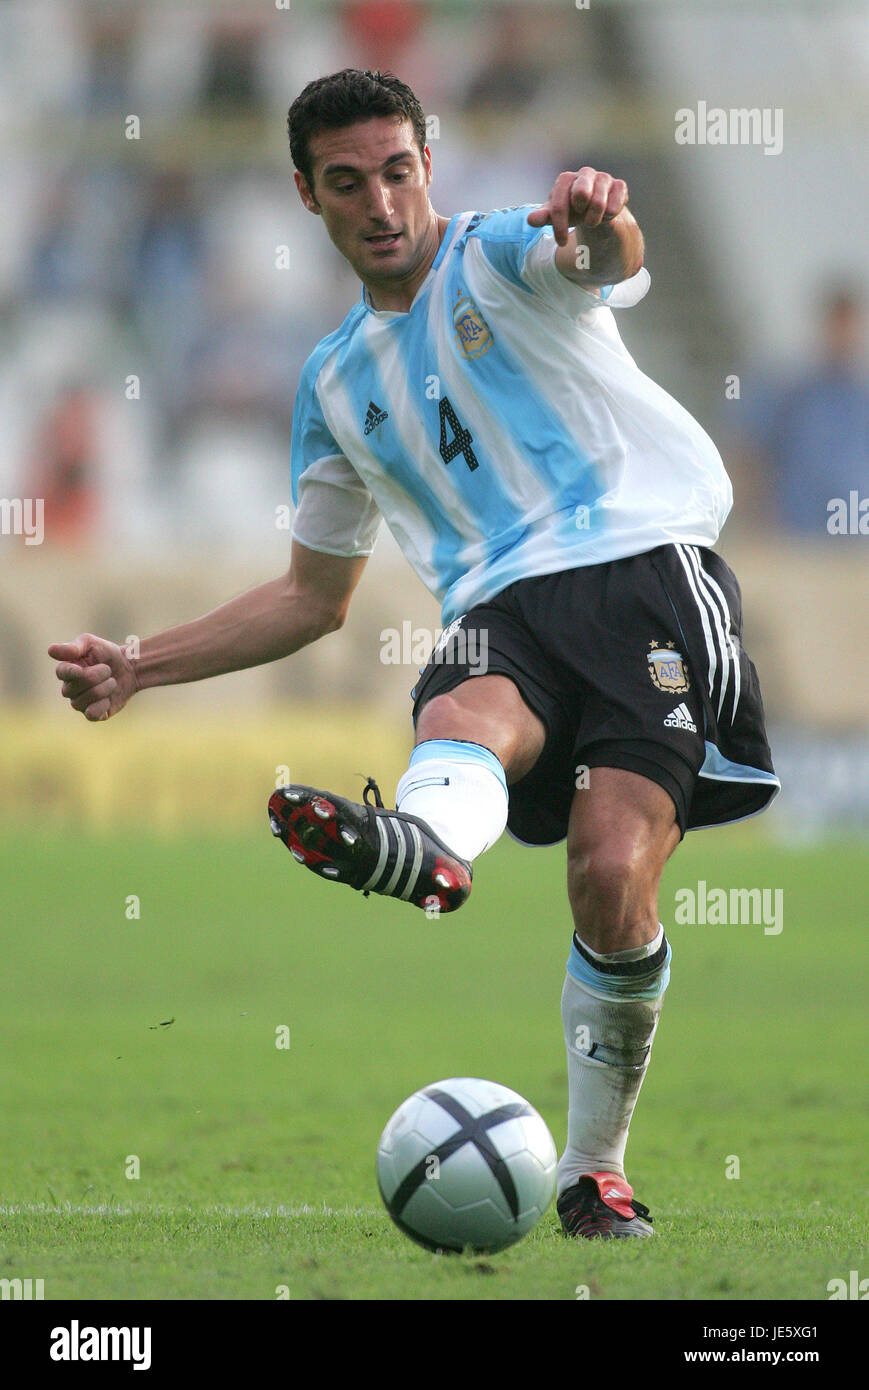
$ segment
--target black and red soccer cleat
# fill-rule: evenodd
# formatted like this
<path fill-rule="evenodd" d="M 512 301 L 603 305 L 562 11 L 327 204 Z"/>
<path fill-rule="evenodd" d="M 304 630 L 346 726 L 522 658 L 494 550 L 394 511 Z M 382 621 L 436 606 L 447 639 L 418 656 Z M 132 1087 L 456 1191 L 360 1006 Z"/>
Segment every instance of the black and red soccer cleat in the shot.
<path fill-rule="evenodd" d="M 367 894 L 371 892 L 404 900 L 435 914 L 459 909 L 471 893 L 472 866 L 451 852 L 420 818 L 384 808 L 377 784 L 369 777 L 363 792 L 363 805 L 307 786 L 293 785 L 276 790 L 269 799 L 269 816 L 273 834 L 282 840 L 296 860 L 325 879 L 343 883 Z M 375 795 L 375 806 L 368 801 L 369 790 Z"/>
<path fill-rule="evenodd" d="M 624 1177 L 608 1172 L 598 1172 L 584 1175 L 573 1185 L 565 1190 L 557 1200 L 557 1210 L 564 1235 L 572 1238 L 601 1239 L 628 1237 L 649 1237 L 654 1235 L 648 1208 L 633 1199 L 633 1189 Z"/>

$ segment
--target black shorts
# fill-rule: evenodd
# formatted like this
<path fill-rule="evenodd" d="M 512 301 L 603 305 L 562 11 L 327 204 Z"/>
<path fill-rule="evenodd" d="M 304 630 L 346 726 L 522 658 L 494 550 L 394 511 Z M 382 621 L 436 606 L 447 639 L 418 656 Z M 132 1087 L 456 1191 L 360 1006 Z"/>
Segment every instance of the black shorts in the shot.
<path fill-rule="evenodd" d="M 508 830 L 528 844 L 549 844 L 565 838 L 573 796 L 590 768 L 601 766 L 622 768 L 641 774 L 663 787 L 673 799 L 680 831 L 737 820 L 764 809 L 779 788 L 765 732 L 762 701 L 756 672 L 742 645 L 741 594 L 734 574 L 715 551 L 673 543 L 633 557 L 518 581 L 448 626 L 412 693 L 415 724 L 426 702 L 483 673 L 508 676 L 546 727 L 546 745 L 533 769 L 509 788 Z"/>

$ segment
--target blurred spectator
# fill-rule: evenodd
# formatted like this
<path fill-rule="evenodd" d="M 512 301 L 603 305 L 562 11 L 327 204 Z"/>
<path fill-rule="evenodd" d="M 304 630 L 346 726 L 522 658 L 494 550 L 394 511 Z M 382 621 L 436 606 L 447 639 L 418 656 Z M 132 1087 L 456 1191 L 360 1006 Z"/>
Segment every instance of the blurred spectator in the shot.
<path fill-rule="evenodd" d="M 465 97 L 465 107 L 471 112 L 516 112 L 533 100 L 540 87 L 543 73 L 540 61 L 535 58 L 529 38 L 529 16 L 522 10 L 507 6 L 492 17 L 490 51 L 484 64 L 471 79 Z"/>
<path fill-rule="evenodd" d="M 262 104 L 261 80 L 259 68 L 259 49 L 261 32 L 259 24 L 242 19 L 231 21 L 225 20 L 216 24 L 210 37 L 205 64 L 201 101 L 204 111 L 209 114 L 226 114 L 236 116 L 242 111 L 257 110 Z"/>
<path fill-rule="evenodd" d="M 134 252 L 132 275 L 136 300 L 138 324 L 161 378 L 168 402 L 172 400 L 175 377 L 202 319 L 204 238 L 201 210 L 194 195 L 192 175 L 186 169 L 168 169 L 155 173 L 146 187 L 139 213 L 141 220 Z"/>
<path fill-rule="evenodd" d="M 744 377 L 743 398 L 739 403 L 740 435 L 731 466 L 744 494 L 753 497 L 757 522 L 769 521 L 795 533 L 814 536 L 827 535 L 831 499 L 846 499 L 855 490 L 861 499 L 869 497 L 869 380 L 861 350 L 865 328 L 863 304 L 851 288 L 836 286 L 822 295 L 819 306 L 820 355 L 817 363 L 785 380 L 750 383 Z"/>
<path fill-rule="evenodd" d="M 179 296 L 186 301 L 199 274 L 203 249 L 201 218 L 193 197 L 191 173 L 184 169 L 158 171 L 152 178 L 146 194 L 138 240 L 136 263 L 136 292 L 141 297 L 153 297 L 177 303 Z"/>
<path fill-rule="evenodd" d="M 86 234 L 83 224 L 86 220 L 85 203 L 80 182 L 71 173 L 46 188 L 32 251 L 31 266 L 32 287 L 35 295 L 41 297 L 64 297 L 94 290 L 99 283 L 100 271 L 97 247 Z"/>
<path fill-rule="evenodd" d="M 393 72 L 403 80 L 408 81 L 405 58 L 409 48 L 418 35 L 425 20 L 425 6 L 417 3 L 410 4 L 405 0 L 349 0 L 343 10 L 343 20 L 349 48 L 353 55 L 352 65 Z"/>
<path fill-rule="evenodd" d="M 119 309 L 125 305 L 129 292 L 125 243 L 129 205 L 129 176 L 107 164 L 91 168 L 74 168 L 59 174 L 52 170 L 44 179 L 28 268 L 31 294 L 35 300 L 74 299 L 111 302 Z"/>
<path fill-rule="evenodd" d="M 124 106 L 128 98 L 131 60 L 132 13 L 107 13 L 90 16 L 85 81 L 86 103 L 89 110 L 96 114 L 116 114 L 118 108 Z"/>
<path fill-rule="evenodd" d="M 279 322 L 243 306 L 217 311 L 194 343 L 183 372 L 183 389 L 180 399 L 179 424 L 206 411 L 221 411 L 227 418 L 261 416 L 269 418 L 286 431 L 291 417 L 293 393 L 287 365 L 288 350 L 286 327 Z"/>
<path fill-rule="evenodd" d="M 90 387 L 72 383 L 61 391 L 38 428 L 32 465 L 35 495 L 43 499 L 46 543 L 74 546 L 90 540 L 96 528 L 99 512 L 96 478 L 96 463 L 98 450 L 97 403 Z"/>

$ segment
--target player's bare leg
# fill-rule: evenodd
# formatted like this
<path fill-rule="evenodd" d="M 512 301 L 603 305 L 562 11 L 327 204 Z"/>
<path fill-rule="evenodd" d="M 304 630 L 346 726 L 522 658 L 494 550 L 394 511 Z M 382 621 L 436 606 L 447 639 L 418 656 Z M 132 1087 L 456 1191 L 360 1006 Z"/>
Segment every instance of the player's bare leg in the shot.
<path fill-rule="evenodd" d="M 672 800 L 659 785 L 633 772 L 617 768 L 593 767 L 588 774 L 589 786 L 574 793 L 567 839 L 568 894 L 578 936 L 593 950 L 602 953 L 619 952 L 649 944 L 659 932 L 658 893 L 662 870 L 681 840 Z"/>
<path fill-rule="evenodd" d="M 395 812 L 384 808 L 376 785 L 369 778 L 362 805 L 314 788 L 294 785 L 274 792 L 268 803 L 273 833 L 285 843 L 296 860 L 323 877 L 368 892 L 400 898 L 428 911 L 454 911 L 465 902 L 471 889 L 472 861 L 495 842 L 505 828 L 507 817 L 507 779 L 515 780 L 532 767 L 546 739 L 543 725 L 523 701 L 514 683 L 503 676 L 485 675 L 466 679 L 456 690 L 433 698 L 422 712 L 410 766 L 398 784 Z M 376 806 L 367 803 L 369 787 L 375 792 Z"/>
<path fill-rule="evenodd" d="M 424 707 L 418 719 L 416 745 L 435 740 L 467 741 L 488 748 L 502 763 L 508 784 L 520 779 L 533 767 L 544 747 L 545 727 L 525 702 L 514 682 L 503 675 L 471 676 L 451 691 L 432 698 Z"/>
<path fill-rule="evenodd" d="M 559 1212 L 566 1235 L 613 1237 L 652 1234 L 647 1209 L 635 1202 L 624 1172 L 624 1155 L 630 1123 L 647 1066 L 669 973 L 669 948 L 657 915 L 658 888 L 662 869 L 680 840 L 672 799 L 657 784 L 628 770 L 592 767 L 588 787 L 575 793 L 568 832 L 568 892 L 576 926 L 562 998 L 569 1085 L 568 1143 L 559 1165 Z"/>

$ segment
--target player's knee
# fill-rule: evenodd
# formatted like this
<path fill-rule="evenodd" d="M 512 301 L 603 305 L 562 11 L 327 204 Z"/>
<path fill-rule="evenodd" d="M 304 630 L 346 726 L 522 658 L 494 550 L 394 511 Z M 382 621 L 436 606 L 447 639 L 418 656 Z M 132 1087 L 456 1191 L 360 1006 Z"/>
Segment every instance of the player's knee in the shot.
<path fill-rule="evenodd" d="M 637 940 L 657 930 L 656 913 L 650 908 L 648 867 L 643 852 L 631 838 L 611 838 L 604 844 L 571 847 L 568 854 L 568 893 L 576 928 L 581 938 L 591 949 L 606 952 L 624 949 L 643 942 Z"/>
<path fill-rule="evenodd" d="M 462 701 L 451 692 L 433 696 L 425 705 L 420 715 L 417 728 L 417 741 L 463 738 L 474 717 L 465 708 Z"/>
<path fill-rule="evenodd" d="M 586 900 L 598 907 L 617 912 L 630 897 L 640 866 L 641 857 L 632 841 L 626 840 L 610 840 L 609 842 L 588 847 L 574 847 L 568 851 L 568 888 L 572 903 L 580 904 Z"/>
<path fill-rule="evenodd" d="M 433 696 L 423 707 L 418 718 L 416 731 L 417 743 L 435 739 L 458 740 L 478 743 L 493 753 L 502 764 L 508 783 L 515 783 L 532 770 L 543 749 L 547 735 L 543 722 L 526 703 L 512 679 L 498 674 L 483 674 L 464 681 L 452 691 Z"/>

